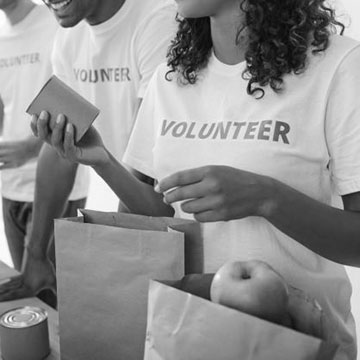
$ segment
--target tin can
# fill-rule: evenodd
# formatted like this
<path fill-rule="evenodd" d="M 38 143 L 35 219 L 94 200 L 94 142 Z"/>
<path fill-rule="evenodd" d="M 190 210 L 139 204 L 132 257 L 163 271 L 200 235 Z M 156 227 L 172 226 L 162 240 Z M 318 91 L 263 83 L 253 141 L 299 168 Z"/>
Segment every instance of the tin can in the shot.
<path fill-rule="evenodd" d="M 13 309 L 1 315 L 0 320 L 0 332 L 1 352 L 3 360 L 41 360 L 47 357 L 50 352 L 48 326 L 48 320 L 47 312 L 41 308 L 29 306 Z"/>

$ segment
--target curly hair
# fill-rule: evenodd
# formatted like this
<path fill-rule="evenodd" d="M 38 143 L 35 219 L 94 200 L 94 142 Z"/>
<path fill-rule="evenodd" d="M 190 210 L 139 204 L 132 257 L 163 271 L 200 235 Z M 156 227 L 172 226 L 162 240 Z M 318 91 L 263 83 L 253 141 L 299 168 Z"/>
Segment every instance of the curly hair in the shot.
<path fill-rule="evenodd" d="M 262 88 L 268 85 L 276 92 L 280 92 L 282 88 L 284 75 L 290 73 L 299 74 L 305 71 L 308 55 L 308 51 L 310 47 L 313 54 L 325 51 L 329 44 L 330 35 L 337 32 L 338 26 L 342 36 L 345 26 L 335 18 L 335 11 L 325 4 L 325 0 L 240 0 L 240 8 L 244 13 L 244 24 L 238 29 L 237 40 L 241 35 L 242 31 L 246 28 L 248 39 L 245 55 L 246 67 L 242 77 L 248 81 L 247 90 L 248 95 L 261 94 L 256 98 L 262 98 L 265 92 Z M 170 69 L 166 75 L 166 79 L 170 80 L 169 74 L 175 72 L 180 74 L 181 83 L 193 84 L 197 81 L 199 72 L 206 67 L 211 54 L 212 44 L 210 24 L 210 18 L 182 18 L 177 16 L 178 30 L 175 38 L 170 45 L 167 57 L 167 63 Z"/>

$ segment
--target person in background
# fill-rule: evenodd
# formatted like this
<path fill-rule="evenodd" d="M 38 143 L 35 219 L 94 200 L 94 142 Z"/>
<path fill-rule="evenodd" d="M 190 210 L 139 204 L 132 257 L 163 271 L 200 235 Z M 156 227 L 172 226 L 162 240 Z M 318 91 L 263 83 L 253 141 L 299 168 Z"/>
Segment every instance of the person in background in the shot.
<path fill-rule="evenodd" d="M 29 238 L 32 220 L 36 170 L 38 156 L 43 142 L 39 139 L 33 136 L 29 128 L 29 117 L 25 111 L 30 103 L 44 84 L 50 77 L 52 73 L 50 58 L 56 31 L 59 27 L 56 21 L 45 6 L 37 5 L 29 0 L 0 0 L 0 9 L 4 15 L 0 28 L 0 97 L 1 101 L 0 112 L 3 129 L 0 145 L 0 162 L 3 220 L 5 232 L 14 268 L 20 272 L 24 258 L 24 250 Z M 83 207 L 85 203 L 85 196 L 72 193 L 64 206 L 63 216 L 75 216 L 77 207 Z M 50 305 L 55 306 L 55 300 L 50 291 L 44 291 L 40 297 Z M 53 262 L 53 250 L 50 255 Z"/>
<path fill-rule="evenodd" d="M 107 145 L 117 159 L 121 160 L 126 147 L 138 108 L 150 78 L 158 65 L 163 62 L 171 39 L 176 31 L 176 8 L 173 0 L 134 0 L 45 0 L 46 4 L 61 26 L 56 36 L 52 58 L 53 71 L 58 77 L 100 109 L 100 114 L 95 123 Z M 32 231 L 29 238 L 26 260 L 23 265 L 22 276 L 9 279 L 9 282 L 0 287 L 0 301 L 32 295 L 44 288 L 50 288 L 55 291 L 55 274 L 54 269 L 47 255 L 47 249 L 53 233 L 53 219 L 61 216 L 63 207 L 74 185 L 85 197 L 88 188 L 77 181 L 86 178 L 85 168 L 79 169 L 77 180 L 75 176 L 78 166 L 61 157 L 51 146 L 45 145 L 41 150 L 37 171 Z"/>
<path fill-rule="evenodd" d="M 214 272 L 227 261 L 256 259 L 265 261 L 281 274 L 289 284 L 303 290 L 319 302 L 328 318 L 330 339 L 339 345 L 335 360 L 356 360 L 355 326 L 350 306 L 351 286 L 343 265 L 360 266 L 360 105 L 358 98 L 360 87 L 360 42 L 336 34 L 338 27 L 343 34 L 344 26 L 335 19 L 334 11 L 321 0 L 306 1 L 250 0 L 212 0 L 205 3 L 200 0 L 178 0 L 179 28 L 168 54 L 168 61 L 157 69 L 147 89 L 123 161 L 157 182 L 156 188 L 140 181 L 115 159 L 102 141 L 98 132 L 92 126 L 80 144 L 74 145 L 74 127 L 61 115 L 52 133 L 47 130 L 49 115 L 45 112 L 32 119 L 33 132 L 52 145 L 63 156 L 72 161 L 92 166 L 105 180 L 133 213 L 157 216 L 175 216 L 201 221 L 204 239 L 205 272 Z M 332 207 L 333 194 L 342 198 L 343 208 Z"/>

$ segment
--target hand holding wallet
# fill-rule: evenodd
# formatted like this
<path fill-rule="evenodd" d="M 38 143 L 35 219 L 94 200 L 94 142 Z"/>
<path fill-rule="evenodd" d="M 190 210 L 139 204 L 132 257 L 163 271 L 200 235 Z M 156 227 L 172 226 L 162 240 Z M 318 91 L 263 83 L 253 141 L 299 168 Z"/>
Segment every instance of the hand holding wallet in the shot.
<path fill-rule="evenodd" d="M 75 131 L 75 142 L 78 142 L 90 127 L 100 112 L 98 108 L 97 108 L 71 88 L 54 75 L 45 83 L 45 84 L 29 106 L 26 111 L 29 115 L 40 115 L 41 111 L 46 110 L 50 115 L 50 128 L 53 129 L 55 125 L 56 119 L 59 114 L 64 114 L 69 122 L 74 125 Z"/>

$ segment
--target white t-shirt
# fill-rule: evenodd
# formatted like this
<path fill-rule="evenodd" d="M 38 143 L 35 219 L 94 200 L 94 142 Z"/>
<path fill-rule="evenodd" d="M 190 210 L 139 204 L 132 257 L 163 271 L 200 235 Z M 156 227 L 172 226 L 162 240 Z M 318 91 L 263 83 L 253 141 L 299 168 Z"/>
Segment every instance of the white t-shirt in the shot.
<path fill-rule="evenodd" d="M 208 67 L 200 75 L 199 81 L 194 85 L 180 86 L 175 79 L 168 81 L 164 79 L 167 68 L 165 64 L 158 68 L 149 85 L 123 160 L 137 170 L 159 180 L 177 171 L 209 165 L 225 165 L 272 177 L 325 204 L 331 204 L 332 188 L 341 195 L 360 191 L 360 103 L 358 98 L 360 91 L 360 44 L 351 39 L 333 35 L 327 52 L 316 56 L 311 55 L 307 71 L 300 75 L 285 75 L 283 93 L 277 95 L 267 86 L 264 99 L 258 100 L 246 93 L 247 81 L 241 78 L 246 63 L 231 66 L 223 64 L 212 55 Z M 336 359 L 355 360 L 355 325 L 350 309 L 351 286 L 343 266 L 321 257 L 280 231 L 262 217 L 249 217 L 245 219 L 203 224 L 205 272 L 214 272 L 228 259 L 246 260 L 259 259 L 266 261 L 281 273 L 290 284 L 304 290 L 317 299 L 332 320 L 332 335 L 342 344 Z M 181 211 L 179 204 L 175 204 L 176 216 L 183 217 L 190 216 Z"/>
<path fill-rule="evenodd" d="M 51 51 L 56 30 L 58 26 L 55 19 L 45 6 L 35 6 L 27 16 L 20 22 L 13 26 L 4 20 L 0 27 L 0 96 L 4 105 L 4 124 L 3 141 L 23 140 L 32 135 L 30 124 L 31 118 L 26 112 L 27 107 L 52 73 L 50 59 Z M 20 167 L 1 171 L 2 195 L 6 198 L 17 201 L 27 201 L 32 202 L 34 197 L 36 158 Z"/>
<path fill-rule="evenodd" d="M 164 61 L 167 49 L 176 30 L 176 24 L 175 20 L 176 8 L 173 0 L 127 0 L 119 11 L 107 21 L 98 25 L 89 26 L 85 21 L 70 29 L 61 29 L 58 34 L 52 59 L 55 74 L 81 94 L 100 109 L 100 114 L 93 124 L 99 131 L 106 146 L 117 159 L 121 159 L 126 148 L 136 115 L 138 99 L 143 97 L 146 87 L 157 66 Z"/>

